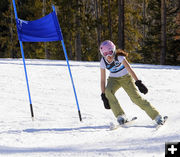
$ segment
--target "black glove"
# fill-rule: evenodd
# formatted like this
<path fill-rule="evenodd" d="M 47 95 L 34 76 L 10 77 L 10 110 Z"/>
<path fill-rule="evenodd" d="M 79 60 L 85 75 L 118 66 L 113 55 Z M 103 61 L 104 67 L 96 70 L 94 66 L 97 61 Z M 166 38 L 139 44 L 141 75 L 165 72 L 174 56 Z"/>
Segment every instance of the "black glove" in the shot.
<path fill-rule="evenodd" d="M 101 96 L 102 100 L 104 104 L 105 109 L 111 109 L 109 103 L 109 102 L 104 93 L 102 93 Z"/>
<path fill-rule="evenodd" d="M 148 91 L 147 87 L 143 84 L 141 80 L 137 80 L 135 83 L 135 84 L 138 88 L 141 93 L 146 94 Z"/>

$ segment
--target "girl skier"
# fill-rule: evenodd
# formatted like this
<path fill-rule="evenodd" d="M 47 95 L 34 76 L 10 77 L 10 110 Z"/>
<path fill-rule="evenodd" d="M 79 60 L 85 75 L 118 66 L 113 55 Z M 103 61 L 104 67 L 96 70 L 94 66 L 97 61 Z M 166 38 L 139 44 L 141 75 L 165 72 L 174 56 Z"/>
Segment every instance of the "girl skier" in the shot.
<path fill-rule="evenodd" d="M 138 92 L 135 86 L 136 85 L 141 93 L 145 94 L 149 91 L 148 90 L 141 80 L 139 80 L 134 71 L 133 71 L 125 57 L 127 56 L 127 53 L 122 50 L 118 49 L 116 51 L 116 46 L 109 40 L 105 40 L 107 41 L 102 42 L 100 46 L 100 52 L 102 56 L 100 63 L 101 77 L 101 90 L 102 92 L 101 97 L 103 101 L 104 105 L 106 109 L 111 109 L 117 119 L 117 121 L 120 125 L 124 124 L 127 120 L 126 116 L 117 99 L 115 95 L 115 92 L 121 87 L 124 89 L 132 101 L 134 103 L 139 106 L 142 110 L 144 110 L 151 119 L 156 121 L 157 124 L 162 125 L 163 121 L 162 117 L 156 109 L 146 100 L 141 97 Z M 108 79 L 107 80 L 107 86 L 105 86 L 106 84 L 106 74 L 105 70 L 107 69 L 110 71 L 110 75 Z M 133 80 L 133 79 L 135 80 L 135 85 Z"/>

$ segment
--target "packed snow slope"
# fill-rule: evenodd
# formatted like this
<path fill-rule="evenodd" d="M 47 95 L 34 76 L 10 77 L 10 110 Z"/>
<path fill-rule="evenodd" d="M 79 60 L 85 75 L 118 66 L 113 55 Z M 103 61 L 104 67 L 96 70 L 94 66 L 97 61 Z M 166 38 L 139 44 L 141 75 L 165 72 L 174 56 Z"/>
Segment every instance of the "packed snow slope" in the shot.
<path fill-rule="evenodd" d="M 0 157 L 59 157 L 63 156 L 78 157 L 94 157 L 98 156 L 109 157 L 164 157 L 165 153 L 165 142 L 180 142 L 180 66 L 164 66 L 136 64 L 131 65 L 137 75 L 149 89 L 148 94 L 142 96 L 146 99 L 163 115 L 168 115 L 169 118 L 165 126 L 161 127 L 158 131 L 155 130 L 154 123 L 139 107 L 132 103 L 126 93 L 121 88 L 116 94 L 120 103 L 129 118 L 137 116 L 137 120 L 126 128 L 120 128 L 113 131 L 109 131 L 109 123 L 116 123 L 116 119 L 113 115 L 111 110 L 105 110 L 101 101 L 100 78 L 99 62 L 80 62 L 70 61 L 71 68 L 80 108 L 82 116 L 82 122 L 79 121 L 78 113 L 75 99 L 66 63 L 66 61 L 42 60 L 26 60 L 31 95 L 35 118 L 32 122 L 30 111 L 28 95 L 25 78 L 22 59 L 0 59 Z"/>

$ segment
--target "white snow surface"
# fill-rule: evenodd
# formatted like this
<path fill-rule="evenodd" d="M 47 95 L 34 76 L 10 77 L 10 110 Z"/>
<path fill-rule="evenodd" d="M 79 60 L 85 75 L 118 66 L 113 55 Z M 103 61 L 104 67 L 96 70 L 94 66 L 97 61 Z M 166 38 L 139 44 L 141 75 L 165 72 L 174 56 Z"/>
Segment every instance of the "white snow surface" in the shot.
<path fill-rule="evenodd" d="M 66 156 L 75 157 L 94 157 L 98 156 L 109 157 L 165 157 L 165 142 L 180 142 L 180 66 L 167 66 L 153 65 L 133 64 L 131 65 L 137 75 L 149 89 L 148 94 L 142 96 L 150 102 L 163 116 L 167 115 L 169 118 L 164 126 L 157 131 L 155 130 L 154 123 L 139 107 L 132 103 L 123 89 L 119 89 L 116 94 L 119 101 L 128 118 L 135 116 L 139 118 L 126 128 L 120 128 L 116 130 L 110 131 L 108 126 L 111 122 L 116 123 L 116 120 L 111 110 L 105 110 L 101 99 L 99 62 L 82 62 L 70 61 L 71 68 L 82 117 L 82 123 L 79 119 L 78 112 L 66 61 L 52 60 L 33 60 L 27 59 L 26 62 L 33 108 L 35 117 L 33 122 L 31 118 L 27 88 L 26 84 L 22 59 L 0 59 L 0 157 L 57 157 Z"/>

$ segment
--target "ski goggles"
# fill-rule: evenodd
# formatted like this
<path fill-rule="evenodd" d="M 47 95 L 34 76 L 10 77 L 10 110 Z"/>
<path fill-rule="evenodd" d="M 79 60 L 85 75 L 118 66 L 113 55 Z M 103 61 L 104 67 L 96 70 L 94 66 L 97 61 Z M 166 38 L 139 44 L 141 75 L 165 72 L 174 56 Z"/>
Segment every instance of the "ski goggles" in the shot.
<path fill-rule="evenodd" d="M 114 54 L 113 51 L 109 51 L 107 52 L 103 52 L 103 55 L 104 57 L 108 56 L 112 56 Z"/>

